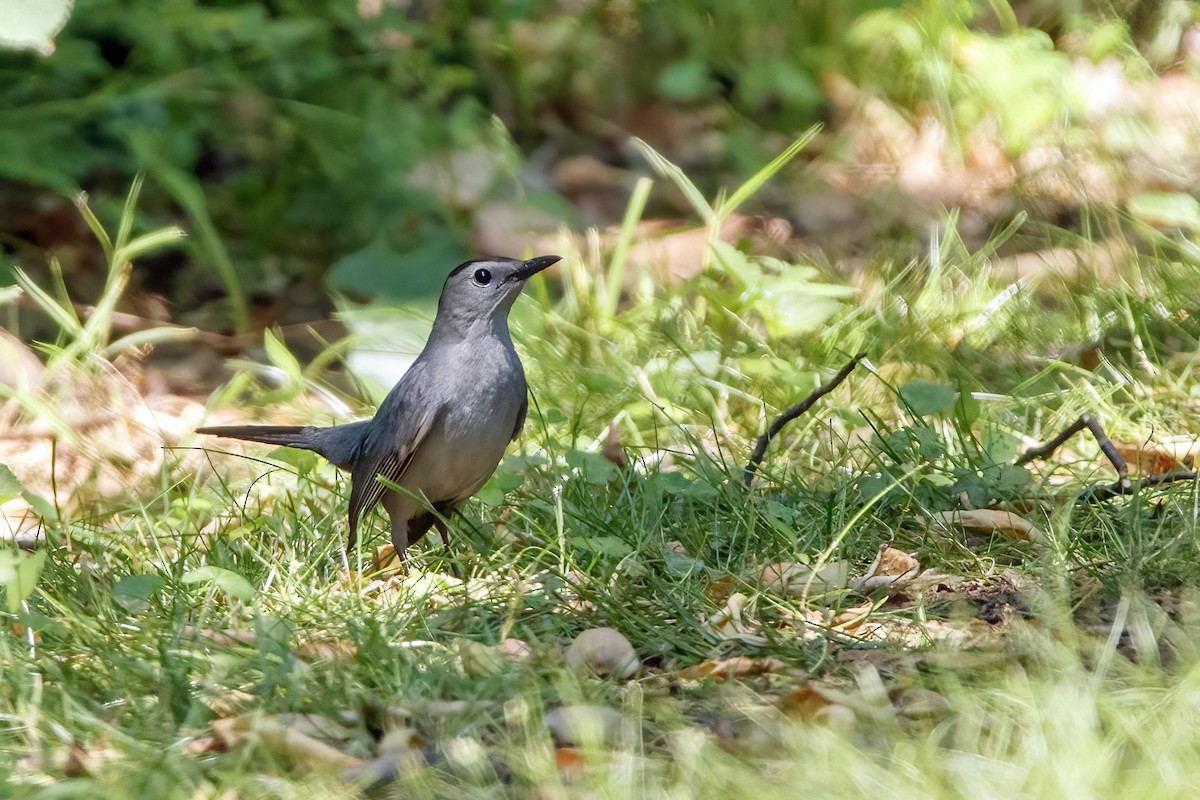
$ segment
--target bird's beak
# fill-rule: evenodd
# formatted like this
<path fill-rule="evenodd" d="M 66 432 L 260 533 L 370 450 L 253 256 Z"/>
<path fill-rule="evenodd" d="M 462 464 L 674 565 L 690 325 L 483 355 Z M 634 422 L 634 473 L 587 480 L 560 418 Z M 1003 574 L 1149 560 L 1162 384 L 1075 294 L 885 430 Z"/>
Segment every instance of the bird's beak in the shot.
<path fill-rule="evenodd" d="M 525 261 L 521 268 L 512 273 L 509 278 L 510 281 L 523 281 L 535 274 L 547 268 L 561 260 L 561 256 L 555 255 L 550 255 L 533 258 Z"/>

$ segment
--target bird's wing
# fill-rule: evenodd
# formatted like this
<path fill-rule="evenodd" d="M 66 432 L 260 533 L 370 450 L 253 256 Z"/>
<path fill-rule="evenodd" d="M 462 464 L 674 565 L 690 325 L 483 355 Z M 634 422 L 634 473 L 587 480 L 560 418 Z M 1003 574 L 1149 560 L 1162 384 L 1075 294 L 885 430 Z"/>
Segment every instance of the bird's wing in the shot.
<path fill-rule="evenodd" d="M 422 365 L 415 365 L 380 406 L 371 431 L 366 437 L 351 472 L 351 493 L 349 503 L 349 532 L 347 550 L 352 550 L 356 544 L 358 523 L 379 501 L 387 487 L 379 478 L 398 483 L 434 422 L 441 408 L 420 388 L 426 384 L 421 378 Z"/>

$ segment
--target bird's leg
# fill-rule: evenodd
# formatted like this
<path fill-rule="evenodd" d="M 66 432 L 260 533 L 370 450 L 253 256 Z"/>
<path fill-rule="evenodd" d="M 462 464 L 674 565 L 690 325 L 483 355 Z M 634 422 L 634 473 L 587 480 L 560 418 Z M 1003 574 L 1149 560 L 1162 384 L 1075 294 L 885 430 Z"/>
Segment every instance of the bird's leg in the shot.
<path fill-rule="evenodd" d="M 409 517 L 405 504 L 401 502 L 392 502 L 393 494 L 389 493 L 384 500 L 385 509 L 388 513 L 391 521 L 391 542 L 394 553 L 391 559 L 387 558 L 386 553 L 375 555 L 375 567 L 382 571 L 393 571 L 400 575 L 406 571 L 407 563 L 407 546 L 409 542 Z"/>
<path fill-rule="evenodd" d="M 433 524 L 438 531 L 441 537 L 446 551 L 446 555 L 452 575 L 459 580 L 465 580 L 465 576 L 457 561 L 454 560 L 451 556 L 449 536 L 449 531 L 448 527 L 442 518 L 435 516 Z"/>
<path fill-rule="evenodd" d="M 448 527 L 443 520 L 439 518 L 435 518 L 434 523 L 435 528 L 437 529 L 447 551 L 450 549 L 449 532 Z"/>
<path fill-rule="evenodd" d="M 451 556 L 450 549 L 450 531 L 441 517 L 433 517 L 433 527 L 438 529 L 438 534 L 442 535 L 442 542 L 446 549 L 446 559 L 450 565 L 450 575 L 454 576 L 462 581 L 466 581 L 467 578 L 458 564 Z"/>
<path fill-rule="evenodd" d="M 396 556 L 403 567 L 407 564 L 407 555 L 406 551 L 408 542 L 408 529 L 407 520 L 400 525 L 393 525 L 391 536 L 392 545 Z"/>

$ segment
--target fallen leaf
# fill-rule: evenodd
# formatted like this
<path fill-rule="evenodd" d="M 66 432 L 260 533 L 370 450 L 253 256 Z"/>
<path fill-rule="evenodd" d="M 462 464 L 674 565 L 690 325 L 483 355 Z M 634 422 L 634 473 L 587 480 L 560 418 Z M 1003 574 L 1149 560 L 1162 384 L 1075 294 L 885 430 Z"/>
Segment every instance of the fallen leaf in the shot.
<path fill-rule="evenodd" d="M 735 639 L 744 643 L 759 646 L 766 645 L 766 638 L 757 633 L 758 627 L 757 623 L 752 623 L 746 618 L 745 611 L 750 602 L 746 595 L 739 593 L 731 595 L 722 609 L 711 615 L 702 623 L 702 627 L 718 638 L 725 639 Z"/>
<path fill-rule="evenodd" d="M 566 661 L 573 669 L 586 671 L 600 676 L 613 675 L 624 680 L 633 676 L 640 670 L 640 661 L 636 652 L 625 636 L 615 629 L 608 627 L 602 627 L 582 631 L 566 650 Z"/>
<path fill-rule="evenodd" d="M 775 657 L 754 658 L 741 656 L 727 659 L 711 659 L 696 665 L 679 670 L 674 673 L 675 677 L 681 680 L 694 681 L 709 679 L 720 681 L 740 679 L 757 675 L 779 672 L 786 668 L 786 663 Z"/>
<path fill-rule="evenodd" d="M 354 758 L 329 745 L 311 737 L 292 727 L 275 717 L 258 714 L 248 714 L 231 718 L 213 720 L 210 725 L 214 738 L 227 750 L 233 749 L 248 740 L 255 740 L 270 752 L 287 760 L 299 771 L 323 771 L 340 770 L 361 763 L 361 759 Z"/>
<path fill-rule="evenodd" d="M 581 777 L 584 773 L 586 762 L 580 751 L 571 747 L 557 747 L 555 751 L 555 764 L 564 778 L 573 779 Z"/>
<path fill-rule="evenodd" d="M 1198 446 L 1197 440 L 1193 437 L 1171 437 L 1162 439 L 1157 438 L 1135 442 L 1114 440 L 1113 444 L 1117 452 L 1137 474 L 1147 477 L 1167 474 L 1173 471 L 1191 469 L 1195 466 Z"/>
<path fill-rule="evenodd" d="M 919 687 L 913 687 L 894 692 L 891 698 L 897 714 L 903 720 L 912 721 L 939 720 L 949 715 L 951 709 L 949 701 L 942 695 L 937 692 Z"/>
<path fill-rule="evenodd" d="M 732 576 L 725 575 L 720 578 L 709 582 L 704 589 L 704 593 L 706 598 L 715 603 L 724 603 L 732 596 L 736 584 Z"/>
<path fill-rule="evenodd" d="M 499 646 L 501 652 L 510 660 L 515 662 L 526 661 L 531 657 L 533 652 L 531 646 L 526 642 L 520 639 L 510 637 L 503 640 Z"/>
<path fill-rule="evenodd" d="M 761 585 L 764 590 L 785 598 L 802 598 L 821 595 L 844 589 L 848 586 L 849 562 L 840 560 L 829 562 L 815 572 L 809 565 L 796 562 L 782 562 L 770 565 L 763 569 L 761 577 Z"/>
<path fill-rule="evenodd" d="M 852 633 L 865 623 L 870 614 L 874 609 L 874 603 L 869 601 L 860 605 L 843 611 L 833 618 L 830 626 L 833 631 Z"/>
<path fill-rule="evenodd" d="M 352 660 L 357 654 L 357 646 L 352 642 L 344 640 L 337 641 L 310 641 L 296 646 L 293 651 L 295 656 L 301 660 L 310 661 Z"/>
<path fill-rule="evenodd" d="M 477 679 L 503 671 L 508 661 L 505 653 L 500 646 L 490 646 L 479 642 L 468 640 L 463 640 L 455 647 L 464 673 L 469 677 Z"/>
<path fill-rule="evenodd" d="M 615 422 L 610 422 L 606 437 L 600 448 L 600 455 L 618 467 L 622 469 L 626 466 L 627 462 L 622 446 L 619 431 Z"/>
<path fill-rule="evenodd" d="M 427 765 L 428 761 L 425 752 L 423 738 L 414 730 L 405 726 L 389 731 L 380 741 L 375 758 L 365 762 L 361 761 L 347 765 L 342 773 L 342 780 L 371 791 L 394 781 L 401 776 L 417 770 Z"/>
<path fill-rule="evenodd" d="M 546 714 L 543 720 L 546 727 L 557 742 L 563 745 L 574 745 L 592 742 L 614 742 L 620 730 L 622 719 L 620 712 L 606 706 L 580 704 L 555 708 Z"/>
<path fill-rule="evenodd" d="M 868 594 L 879 589 L 886 589 L 893 592 L 902 589 L 920 573 L 920 563 L 909 554 L 885 544 L 880 546 L 876 558 L 863 576 L 853 579 L 849 583 L 850 588 L 862 594 Z"/>
<path fill-rule="evenodd" d="M 976 533 L 999 533 L 1017 539 L 1037 543 L 1045 540 L 1045 534 L 1027 520 L 1011 512 L 989 509 L 976 509 L 939 512 L 930 515 L 930 522 L 946 530 L 957 527 Z"/>

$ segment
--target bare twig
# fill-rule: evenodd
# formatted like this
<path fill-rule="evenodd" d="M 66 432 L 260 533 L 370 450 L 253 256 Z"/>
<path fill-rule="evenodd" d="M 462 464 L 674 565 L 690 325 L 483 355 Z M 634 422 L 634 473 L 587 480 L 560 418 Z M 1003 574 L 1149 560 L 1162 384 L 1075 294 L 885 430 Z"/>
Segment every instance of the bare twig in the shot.
<path fill-rule="evenodd" d="M 749 487 L 772 439 L 779 433 L 786 424 L 803 414 L 822 397 L 832 391 L 846 379 L 859 363 L 868 354 L 864 351 L 859 353 L 846 363 L 830 381 L 820 386 L 804 399 L 778 416 L 763 435 L 759 437 L 744 471 L 744 484 Z"/>
<path fill-rule="evenodd" d="M 1125 496 L 1137 493 L 1144 489 L 1179 482 L 1194 482 L 1198 476 L 1197 471 L 1180 471 L 1158 475 L 1149 476 L 1134 482 L 1127 481 L 1101 486 L 1093 487 L 1081 493 L 1081 499 L 1093 502 L 1101 502 L 1120 496 Z"/>
<path fill-rule="evenodd" d="M 1080 417 L 1060 434 L 1041 446 L 1028 450 L 1015 461 L 1016 466 L 1022 466 L 1033 460 L 1045 458 L 1050 455 L 1072 436 L 1086 428 L 1093 434 L 1102 452 L 1115 468 L 1122 482 L 1128 482 L 1128 466 L 1120 455 L 1098 421 L 1090 415 L 1085 414 Z"/>
<path fill-rule="evenodd" d="M 1128 465 L 1120 455 L 1098 421 L 1090 415 L 1084 414 L 1061 433 L 1044 444 L 1027 451 L 1015 460 L 1016 466 L 1023 466 L 1031 461 L 1048 457 L 1073 435 L 1085 429 L 1089 430 L 1095 438 L 1102 452 L 1118 472 L 1118 480 L 1111 484 L 1089 487 L 1080 493 L 1080 498 L 1092 502 L 1102 502 L 1116 497 L 1132 495 L 1143 489 L 1179 482 L 1196 481 L 1198 472 L 1194 471 L 1183 471 L 1145 477 L 1136 481 L 1130 481 Z"/>

